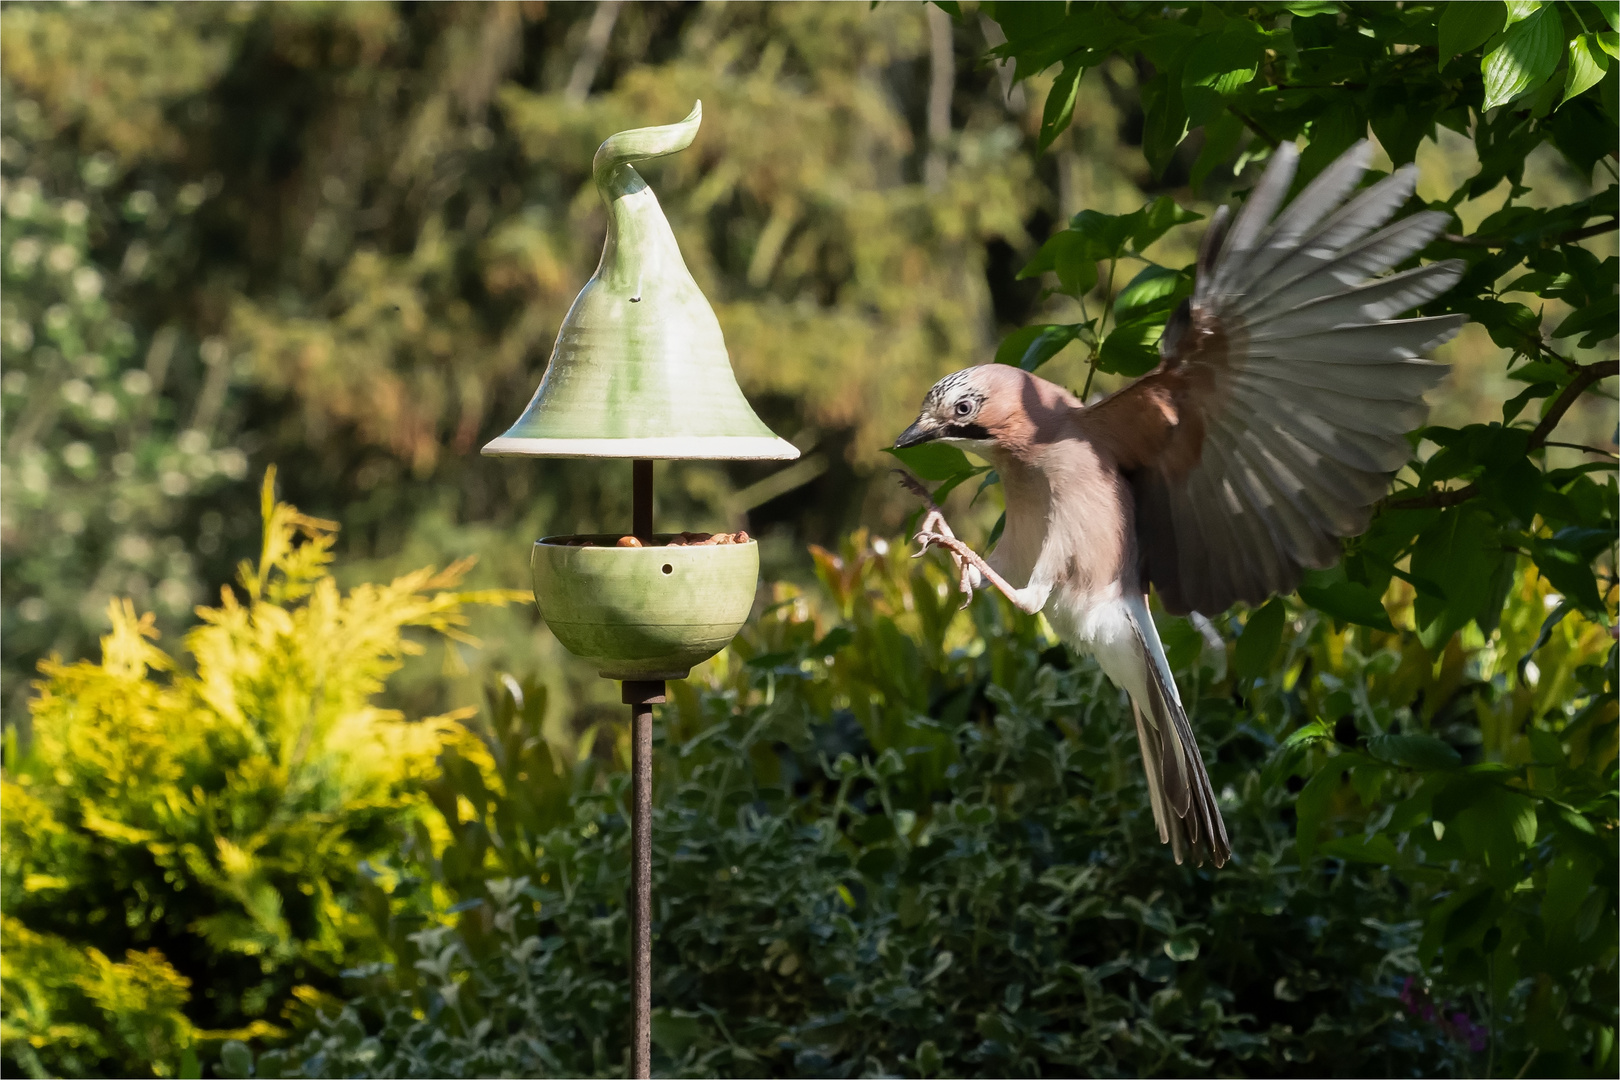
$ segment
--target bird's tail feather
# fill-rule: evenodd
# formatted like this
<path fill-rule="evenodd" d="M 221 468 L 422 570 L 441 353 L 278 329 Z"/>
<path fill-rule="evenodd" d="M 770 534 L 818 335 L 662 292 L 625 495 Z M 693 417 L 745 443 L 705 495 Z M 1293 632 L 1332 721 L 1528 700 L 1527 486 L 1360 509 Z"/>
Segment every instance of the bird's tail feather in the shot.
<path fill-rule="evenodd" d="M 1138 738 L 1144 745 L 1144 765 L 1162 840 L 1169 839 L 1178 864 L 1189 856 L 1197 866 L 1211 860 L 1217 868 L 1224 865 L 1230 855 L 1230 845 L 1213 789 L 1185 711 L 1173 693 L 1167 693 L 1155 663 L 1148 662 L 1150 678 L 1149 701 L 1153 731 L 1144 731 L 1144 719 L 1137 709 Z M 1149 755 L 1145 747 L 1150 741 L 1156 743 L 1157 754 Z"/>
<path fill-rule="evenodd" d="M 1197 866 L 1211 860 L 1217 868 L 1225 864 L 1231 853 L 1230 844 L 1214 792 L 1192 729 L 1144 601 L 1131 606 L 1143 665 L 1146 671 L 1146 702 L 1133 702 L 1133 710 L 1154 814 L 1162 842 L 1169 842 L 1178 864 L 1190 857 Z"/>

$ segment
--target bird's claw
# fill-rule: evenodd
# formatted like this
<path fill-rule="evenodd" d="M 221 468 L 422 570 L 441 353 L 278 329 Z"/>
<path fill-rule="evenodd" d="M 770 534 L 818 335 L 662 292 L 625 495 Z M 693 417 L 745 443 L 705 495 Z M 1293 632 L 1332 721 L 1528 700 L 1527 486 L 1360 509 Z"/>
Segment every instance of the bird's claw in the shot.
<path fill-rule="evenodd" d="M 956 549 L 957 539 L 946 521 L 942 512 L 919 481 L 903 470 L 894 470 L 899 474 L 902 484 L 926 501 L 927 510 L 913 538 L 918 548 L 912 559 L 921 558 L 933 544 L 938 544 L 947 550 L 956 571 L 959 589 L 965 596 L 962 608 L 969 607 L 973 593 L 973 568 Z"/>
<path fill-rule="evenodd" d="M 973 568 L 954 548 L 957 542 L 956 538 L 937 511 L 932 511 L 913 538 L 919 549 L 913 558 L 919 558 L 933 545 L 937 544 L 945 549 L 955 569 L 959 591 L 963 593 L 965 598 L 961 608 L 966 608 L 971 602 L 974 589 L 972 580 Z"/>

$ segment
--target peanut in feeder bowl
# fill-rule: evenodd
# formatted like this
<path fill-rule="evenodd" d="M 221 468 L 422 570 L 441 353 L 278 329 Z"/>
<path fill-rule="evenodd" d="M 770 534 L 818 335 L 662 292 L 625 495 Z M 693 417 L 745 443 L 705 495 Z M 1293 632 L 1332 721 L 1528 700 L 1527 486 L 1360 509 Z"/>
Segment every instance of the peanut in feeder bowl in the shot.
<path fill-rule="evenodd" d="M 618 546 L 618 535 L 550 536 L 535 543 L 532 554 L 534 592 L 539 609 L 551 631 L 568 651 L 596 665 L 603 677 L 618 680 L 665 680 L 685 678 L 691 667 L 710 658 L 730 643 L 750 614 L 758 579 L 758 544 L 754 541 L 715 544 L 681 543 L 682 534 L 658 534 L 645 546 Z"/>

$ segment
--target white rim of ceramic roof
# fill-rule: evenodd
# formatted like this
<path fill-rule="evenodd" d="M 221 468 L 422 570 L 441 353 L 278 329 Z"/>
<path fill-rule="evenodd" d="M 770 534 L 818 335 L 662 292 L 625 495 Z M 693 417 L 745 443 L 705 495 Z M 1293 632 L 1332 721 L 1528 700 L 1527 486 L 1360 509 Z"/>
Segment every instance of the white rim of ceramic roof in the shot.
<path fill-rule="evenodd" d="M 789 443 L 773 436 L 679 436 L 624 438 L 527 438 L 502 436 L 482 447 L 482 454 L 488 456 L 571 457 L 684 460 L 789 460 L 800 457 L 800 451 Z"/>

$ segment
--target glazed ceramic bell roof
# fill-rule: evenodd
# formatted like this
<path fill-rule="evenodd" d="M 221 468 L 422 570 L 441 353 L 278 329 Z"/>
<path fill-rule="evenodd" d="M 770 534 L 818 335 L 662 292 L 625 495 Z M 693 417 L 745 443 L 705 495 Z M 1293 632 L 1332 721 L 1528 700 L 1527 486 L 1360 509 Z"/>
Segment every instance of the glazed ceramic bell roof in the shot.
<path fill-rule="evenodd" d="M 592 173 L 610 214 L 601 263 L 565 317 L 542 382 L 520 419 L 504 434 L 482 448 L 485 455 L 693 459 L 792 459 L 799 451 L 773 433 L 752 410 L 735 380 L 716 316 L 688 270 L 656 197 L 630 162 L 674 153 L 692 144 L 702 119 L 700 102 L 681 123 L 621 132 L 604 141 L 595 156 Z"/>

